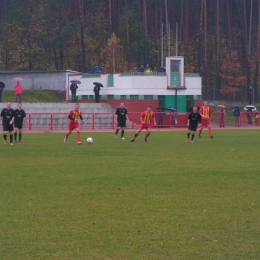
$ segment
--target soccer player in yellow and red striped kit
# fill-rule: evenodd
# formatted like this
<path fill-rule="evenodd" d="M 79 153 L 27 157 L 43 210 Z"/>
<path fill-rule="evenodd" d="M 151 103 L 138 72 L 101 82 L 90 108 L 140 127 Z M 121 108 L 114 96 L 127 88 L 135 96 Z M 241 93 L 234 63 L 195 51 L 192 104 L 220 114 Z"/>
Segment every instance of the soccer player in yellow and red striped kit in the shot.
<path fill-rule="evenodd" d="M 68 131 L 64 139 L 64 143 L 66 143 L 69 136 L 74 129 L 77 131 L 77 141 L 79 145 L 81 144 L 80 137 L 79 126 L 78 119 L 79 121 L 79 117 L 83 123 L 84 122 L 83 120 L 81 111 L 79 109 L 79 104 L 75 104 L 75 108 L 69 112 L 69 116 L 68 117 L 70 120 L 68 127 Z"/>
<path fill-rule="evenodd" d="M 141 123 L 138 130 L 135 134 L 133 138 L 132 138 L 130 142 L 134 142 L 139 133 L 144 129 L 145 129 L 147 130 L 147 134 L 146 134 L 144 139 L 146 143 L 147 141 L 147 139 L 151 132 L 151 122 L 153 118 L 154 124 L 155 125 L 156 125 L 156 121 L 154 112 L 152 110 L 151 106 L 148 106 L 146 111 L 142 112 L 140 117 Z"/>
<path fill-rule="evenodd" d="M 199 138 L 201 138 L 201 134 L 204 127 L 207 127 L 208 129 L 208 133 L 211 139 L 212 137 L 213 139 L 212 132 L 210 124 L 210 120 L 212 113 L 212 111 L 210 107 L 209 107 L 207 102 L 204 102 L 204 106 L 201 107 L 199 111 L 199 115 L 200 114 L 202 119 L 201 122 L 201 126 L 198 135 Z"/>

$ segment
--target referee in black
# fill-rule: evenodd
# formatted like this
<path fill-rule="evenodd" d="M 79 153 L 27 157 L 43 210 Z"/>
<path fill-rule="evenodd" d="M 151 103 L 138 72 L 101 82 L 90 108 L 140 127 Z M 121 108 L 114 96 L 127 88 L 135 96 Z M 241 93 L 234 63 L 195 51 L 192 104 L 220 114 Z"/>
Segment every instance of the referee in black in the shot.
<path fill-rule="evenodd" d="M 25 120 L 26 116 L 25 112 L 22 108 L 22 104 L 20 103 L 18 103 L 18 108 L 14 110 L 15 117 L 14 120 L 14 143 L 17 143 L 17 132 L 19 132 L 19 143 L 21 143 L 22 135 L 22 131 L 23 123 Z"/>
<path fill-rule="evenodd" d="M 196 129 L 197 131 L 198 124 L 200 124 L 202 119 L 200 114 L 198 113 L 198 109 L 195 105 L 193 108 L 193 111 L 189 114 L 188 119 L 188 129 L 186 141 L 188 144 L 188 142 L 193 143 L 193 138 L 194 140 Z M 190 134 L 192 134 L 191 139 L 192 140 L 189 140 Z"/>
<path fill-rule="evenodd" d="M 11 103 L 9 102 L 7 102 L 6 107 L 1 112 L 1 119 L 3 127 L 3 131 L 4 143 L 5 146 L 7 143 L 7 134 L 9 131 L 10 139 L 10 145 L 13 145 L 13 130 L 14 115 L 14 111 L 11 107 Z"/>
<path fill-rule="evenodd" d="M 117 109 L 115 113 L 115 114 L 117 118 L 118 126 L 115 133 L 115 138 L 117 138 L 117 135 L 120 129 L 121 129 L 121 139 L 124 140 L 125 140 L 124 135 L 124 130 L 126 126 L 126 120 L 128 120 L 128 117 L 127 110 L 124 106 L 124 103 L 121 103 L 119 107 Z"/>

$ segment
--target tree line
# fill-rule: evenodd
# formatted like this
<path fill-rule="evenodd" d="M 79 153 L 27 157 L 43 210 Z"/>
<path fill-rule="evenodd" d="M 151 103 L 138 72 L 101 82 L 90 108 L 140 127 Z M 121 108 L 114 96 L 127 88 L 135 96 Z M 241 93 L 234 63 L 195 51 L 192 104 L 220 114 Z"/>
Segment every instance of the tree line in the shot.
<path fill-rule="evenodd" d="M 175 56 L 177 54 L 185 57 L 185 71 L 189 73 L 198 73 L 202 76 L 203 92 L 203 99 L 220 99 L 249 100 L 253 94 L 254 102 L 258 102 L 258 95 L 260 43 L 260 0 L 92 0 L 0 0 L 0 70 L 62 70 L 66 69 L 85 72 L 91 72 L 91 68 L 97 65 L 102 67 L 104 73 L 116 73 L 130 71 L 137 66 L 149 64 L 151 68 L 163 66 L 167 55 Z"/>

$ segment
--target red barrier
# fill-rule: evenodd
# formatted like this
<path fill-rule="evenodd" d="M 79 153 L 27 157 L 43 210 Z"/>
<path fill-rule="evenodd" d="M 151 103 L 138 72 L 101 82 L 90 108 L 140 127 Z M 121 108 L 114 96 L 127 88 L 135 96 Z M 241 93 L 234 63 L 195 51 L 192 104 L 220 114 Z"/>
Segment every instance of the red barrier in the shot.
<path fill-rule="evenodd" d="M 260 125 L 260 113 L 257 111 L 244 111 L 240 113 L 240 126 L 255 126 L 259 127 Z"/>
<path fill-rule="evenodd" d="M 26 121 L 23 127 L 24 130 L 41 131 L 66 131 L 68 128 L 68 113 L 27 113 Z M 80 129 L 84 131 L 85 130 L 112 130 L 117 127 L 117 123 L 116 118 L 114 113 L 83 113 L 84 124 L 80 122 Z M 182 127 L 187 127 L 188 115 L 190 114 L 187 112 L 155 112 L 156 125 L 151 124 L 153 128 L 164 128 L 168 129 Z M 127 129 L 138 129 L 141 122 L 140 115 L 141 117 L 141 112 L 135 112 L 131 113 L 128 113 L 129 118 L 129 122 L 127 122 Z M 211 125 L 214 127 L 219 127 L 220 121 L 225 127 L 225 114 L 221 112 L 213 112 L 211 120 Z M 241 118 L 243 118 L 244 112 L 242 114 Z"/>

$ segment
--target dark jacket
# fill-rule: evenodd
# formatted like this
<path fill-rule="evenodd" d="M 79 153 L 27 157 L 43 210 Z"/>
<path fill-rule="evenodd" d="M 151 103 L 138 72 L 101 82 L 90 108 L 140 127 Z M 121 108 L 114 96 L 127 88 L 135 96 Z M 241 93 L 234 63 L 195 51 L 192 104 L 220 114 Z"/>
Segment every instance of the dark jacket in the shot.
<path fill-rule="evenodd" d="M 0 82 L 0 92 L 2 92 L 4 90 L 5 86 L 6 85 L 2 82 Z"/>
<path fill-rule="evenodd" d="M 77 88 L 78 90 L 78 86 L 76 84 L 72 84 L 70 85 L 70 89 L 72 93 L 72 94 L 76 94 Z"/>
<path fill-rule="evenodd" d="M 240 116 L 240 110 L 239 109 L 235 109 L 233 112 L 233 116 L 238 117 Z"/>
<path fill-rule="evenodd" d="M 99 94 L 100 88 L 98 85 L 95 85 L 93 89 L 93 90 L 95 94 Z"/>

